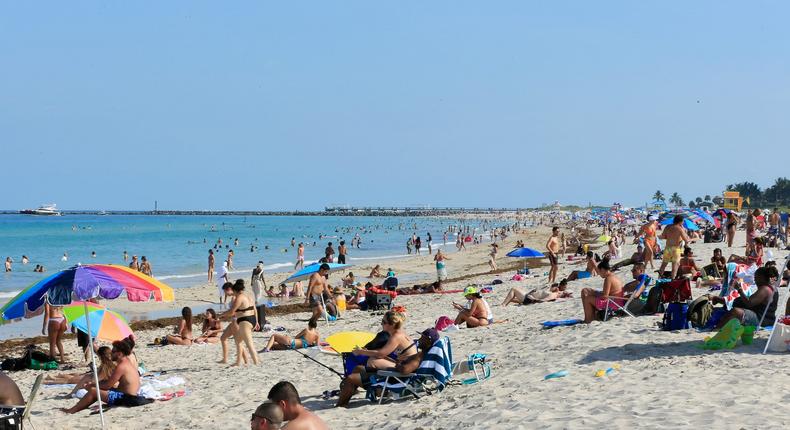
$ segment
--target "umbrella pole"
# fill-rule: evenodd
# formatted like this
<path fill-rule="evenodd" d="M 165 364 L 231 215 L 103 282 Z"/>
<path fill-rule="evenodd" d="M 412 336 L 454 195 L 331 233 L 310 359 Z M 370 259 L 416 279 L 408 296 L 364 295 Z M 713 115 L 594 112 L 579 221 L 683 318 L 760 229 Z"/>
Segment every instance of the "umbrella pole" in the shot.
<path fill-rule="evenodd" d="M 99 382 L 96 364 L 95 363 L 95 357 L 93 349 L 93 339 L 91 335 L 91 331 L 89 314 L 88 312 L 87 301 L 83 301 L 84 308 L 86 321 L 87 333 L 89 337 L 89 342 L 88 347 L 90 351 L 92 365 L 94 377 L 95 386 L 97 394 L 97 402 L 99 407 L 99 411 L 101 422 L 101 428 L 104 429 L 105 427 L 105 421 L 103 413 L 102 401 L 100 393 Z"/>
<path fill-rule="evenodd" d="M 328 314 L 325 303 L 323 297 L 323 291 L 321 295 L 321 302 L 324 313 L 326 323 L 328 324 L 329 322 L 328 318 Z"/>
<path fill-rule="evenodd" d="M 339 372 L 332 368 L 324 364 L 304 353 L 298 350 L 292 350 L 302 355 L 306 358 L 311 360 L 312 361 L 329 370 L 338 375 L 341 379 L 341 380 L 345 378 L 345 376 Z"/>

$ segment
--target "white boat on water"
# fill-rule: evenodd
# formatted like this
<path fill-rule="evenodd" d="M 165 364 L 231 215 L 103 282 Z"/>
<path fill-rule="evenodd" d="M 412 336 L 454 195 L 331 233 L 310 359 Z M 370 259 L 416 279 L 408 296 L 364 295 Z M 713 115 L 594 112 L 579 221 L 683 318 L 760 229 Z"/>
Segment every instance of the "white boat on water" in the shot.
<path fill-rule="evenodd" d="M 61 212 L 56 208 L 56 204 L 46 204 L 42 205 L 35 209 L 25 209 L 20 211 L 20 214 L 40 215 L 45 216 L 62 216 Z"/>
<path fill-rule="evenodd" d="M 100 210 L 101 211 L 97 212 L 97 215 L 104 216 L 108 215 L 108 212 L 104 210 Z"/>

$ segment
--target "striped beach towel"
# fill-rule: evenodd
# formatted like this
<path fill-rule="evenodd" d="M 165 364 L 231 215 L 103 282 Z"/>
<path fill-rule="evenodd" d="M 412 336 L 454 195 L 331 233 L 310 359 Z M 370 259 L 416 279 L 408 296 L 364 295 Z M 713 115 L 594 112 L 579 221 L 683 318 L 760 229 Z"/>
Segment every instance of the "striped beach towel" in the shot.
<path fill-rule="evenodd" d="M 375 401 L 375 390 L 378 386 L 383 389 L 382 398 L 387 391 L 400 395 L 415 394 L 426 391 L 425 383 L 434 382 L 439 392 L 444 388 L 452 377 L 453 371 L 451 347 L 449 337 L 444 337 L 435 342 L 433 346 L 423 358 L 417 370 L 412 375 L 403 375 L 392 372 L 381 371 L 378 376 L 371 376 L 371 383 L 368 390 L 368 397 L 371 401 Z"/>

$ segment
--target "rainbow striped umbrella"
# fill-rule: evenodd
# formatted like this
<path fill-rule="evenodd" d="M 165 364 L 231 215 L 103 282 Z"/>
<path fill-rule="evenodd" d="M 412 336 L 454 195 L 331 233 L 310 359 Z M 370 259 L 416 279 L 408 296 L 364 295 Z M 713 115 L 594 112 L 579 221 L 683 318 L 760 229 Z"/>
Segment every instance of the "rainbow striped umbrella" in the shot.
<path fill-rule="evenodd" d="M 128 300 L 136 302 L 143 301 L 173 301 L 174 295 L 172 288 L 153 278 L 123 266 L 113 265 L 92 264 L 73 267 L 56 273 L 28 287 L 13 298 L 0 309 L 0 325 L 22 318 L 32 318 L 42 313 L 45 299 L 52 305 L 63 306 L 71 304 L 73 296 L 81 300 L 93 298 L 116 299 L 125 293 Z"/>
<path fill-rule="evenodd" d="M 67 320 L 74 327 L 83 332 L 87 333 L 93 338 L 110 342 L 123 339 L 132 334 L 132 330 L 129 326 L 127 321 L 123 316 L 116 312 L 111 311 L 100 305 L 94 303 L 88 302 L 75 301 L 70 305 L 63 308 L 64 314 Z"/>

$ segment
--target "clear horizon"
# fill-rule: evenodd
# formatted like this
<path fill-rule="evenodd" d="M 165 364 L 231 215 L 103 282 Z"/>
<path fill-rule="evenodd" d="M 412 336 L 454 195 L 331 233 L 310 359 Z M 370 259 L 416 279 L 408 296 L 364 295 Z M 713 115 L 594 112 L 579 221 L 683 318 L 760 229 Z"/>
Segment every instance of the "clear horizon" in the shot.
<path fill-rule="evenodd" d="M 65 209 L 77 207 L 152 209 L 156 199 L 163 209 L 200 210 L 320 210 L 329 205 L 394 206 L 534 207 L 554 203 L 644 205 L 658 189 L 668 196 L 677 191 L 685 201 L 698 196 L 719 195 L 727 184 L 751 180 L 766 188 L 782 173 L 770 163 L 773 154 L 781 158 L 790 132 L 786 111 L 790 96 L 790 29 L 785 22 L 790 4 L 699 1 L 694 3 L 586 2 L 549 3 L 504 1 L 492 5 L 465 1 L 385 4 L 354 1 L 309 5 L 245 2 L 223 5 L 207 2 L 129 3 L 5 3 L 0 6 L 0 40 L 6 66 L 0 72 L 0 138 L 2 142 L 4 206 L 17 210 L 52 202 Z"/>

